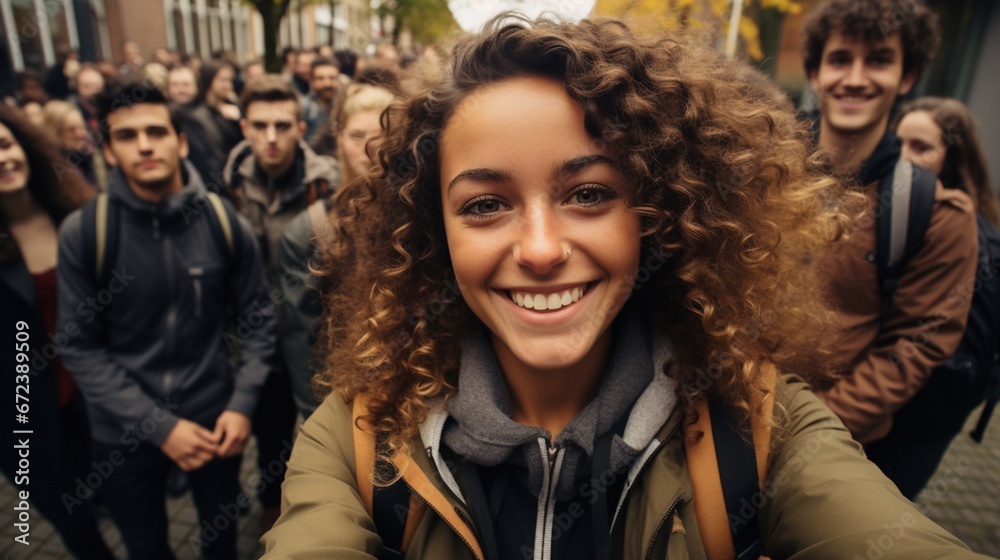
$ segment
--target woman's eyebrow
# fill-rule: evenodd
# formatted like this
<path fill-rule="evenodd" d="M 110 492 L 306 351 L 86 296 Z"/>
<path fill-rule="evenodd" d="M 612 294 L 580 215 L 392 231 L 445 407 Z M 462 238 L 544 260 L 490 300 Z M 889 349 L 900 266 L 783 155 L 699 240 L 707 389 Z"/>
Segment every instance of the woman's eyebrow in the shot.
<path fill-rule="evenodd" d="M 512 174 L 504 170 L 485 168 L 475 168 L 462 171 L 453 179 L 449 183 L 445 193 L 449 192 L 455 184 L 463 180 L 467 180 L 481 182 L 488 182 L 499 183 L 512 181 Z"/>
<path fill-rule="evenodd" d="M 614 167 L 614 162 L 608 157 L 594 154 L 592 155 L 581 156 L 569 159 L 563 162 L 557 166 L 555 172 L 557 177 L 562 177 L 574 174 L 591 165 L 599 163 L 605 164 Z"/>

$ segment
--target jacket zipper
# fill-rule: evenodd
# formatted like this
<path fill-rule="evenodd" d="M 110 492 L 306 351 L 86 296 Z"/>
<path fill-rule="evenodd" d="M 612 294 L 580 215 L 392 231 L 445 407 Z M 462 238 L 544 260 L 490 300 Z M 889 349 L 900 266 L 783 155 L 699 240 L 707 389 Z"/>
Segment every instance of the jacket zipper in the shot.
<path fill-rule="evenodd" d="M 546 548 L 546 541 L 545 537 L 548 533 L 550 517 L 549 512 L 551 508 L 554 512 L 554 490 L 558 483 L 558 463 L 563 449 L 549 445 L 547 441 L 540 439 L 539 444 L 545 446 L 547 458 L 547 475 L 539 495 L 545 495 L 539 512 L 542 524 L 539 533 L 538 522 L 536 518 L 536 541 L 540 535 L 540 542 L 536 542 L 536 552 L 535 557 L 545 560 L 551 557 L 551 550 Z"/>
<path fill-rule="evenodd" d="M 153 218 L 154 232 L 154 237 L 161 240 L 168 290 L 168 306 L 166 318 L 166 339 L 167 353 L 165 361 L 165 370 L 163 386 L 164 399 L 170 402 L 170 391 L 172 383 L 172 376 L 171 359 L 174 354 L 174 332 L 176 322 L 175 281 L 174 269 L 171 254 L 171 245 L 168 237 L 161 238 L 159 219 L 155 214 Z"/>
<path fill-rule="evenodd" d="M 681 502 L 683 498 L 682 496 L 678 496 L 661 519 L 653 533 L 645 557 L 646 560 L 648 560 L 652 557 L 653 547 L 660 531 L 661 531 L 666 522 L 674 513 L 677 507 Z"/>
<path fill-rule="evenodd" d="M 444 522 L 463 543 L 467 547 L 474 557 L 476 557 L 476 551 L 472 545 L 442 513 L 429 502 L 431 501 L 424 499 L 404 478 L 403 481 L 409 489 L 411 493 L 421 497 L 426 505 Z M 455 508 L 456 513 L 460 515 L 474 531 L 474 526 L 461 511 L 459 508 Z"/>
<path fill-rule="evenodd" d="M 202 277 L 204 270 L 199 267 L 195 268 L 190 268 L 188 272 L 192 276 L 195 301 L 195 318 L 201 318 L 202 314 Z"/>
<path fill-rule="evenodd" d="M 682 422 L 678 422 L 660 445 L 656 452 L 659 452 L 676 434 L 679 430 Z M 619 510 L 625 507 L 626 504 L 630 497 L 634 484 L 631 484 L 625 491 L 625 495 L 620 501 L 620 505 Z M 641 475 L 652 461 L 654 457 L 650 456 L 636 474 L 633 480 L 638 480 Z M 614 532 L 614 526 L 617 522 L 617 517 L 620 511 L 616 511 L 616 516 L 611 531 L 612 535 Z"/>

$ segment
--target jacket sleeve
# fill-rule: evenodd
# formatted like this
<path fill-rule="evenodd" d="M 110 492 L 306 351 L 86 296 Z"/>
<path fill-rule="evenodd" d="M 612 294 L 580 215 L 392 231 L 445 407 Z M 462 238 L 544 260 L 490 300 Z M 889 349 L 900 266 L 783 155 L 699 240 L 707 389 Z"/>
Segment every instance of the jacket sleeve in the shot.
<path fill-rule="evenodd" d="M 975 216 L 971 200 L 959 190 L 944 193 L 945 201 L 937 201 L 923 247 L 906 268 L 894 295 L 886 322 L 866 354 L 854 365 L 853 370 L 820 397 L 842 420 L 858 441 L 866 443 L 880 439 L 890 431 L 892 415 L 923 387 L 933 369 L 950 358 L 960 343 L 968 317 L 977 264 L 978 242 Z"/>
<path fill-rule="evenodd" d="M 382 544 L 357 490 L 351 414 L 350 409 L 338 396 L 330 396 L 301 427 L 290 458 L 282 489 L 281 515 L 271 530 L 260 539 L 265 548 L 264 559 L 299 560 L 318 560 L 332 558 L 343 560 L 371 560 Z"/>
<path fill-rule="evenodd" d="M 130 374 L 109 355 L 102 341 L 106 328 L 104 316 L 89 307 L 88 300 L 93 301 L 99 289 L 92 267 L 83 262 L 83 236 L 89 232 L 82 232 L 82 213 L 78 210 L 65 219 L 59 231 L 57 275 L 58 291 L 58 331 L 69 335 L 61 354 L 63 364 L 72 375 L 86 401 L 116 419 L 123 432 L 135 429 L 146 419 L 153 418 L 155 427 L 148 439 L 157 446 L 161 445 L 179 420 L 165 404 L 159 403 L 146 394 Z"/>
<path fill-rule="evenodd" d="M 882 560 L 904 559 L 908 560 L 986 558 L 968 550 L 964 544 L 922 514 L 913 503 L 905 499 L 877 467 L 865 458 L 861 447 L 829 409 L 821 405 L 801 381 L 793 381 L 777 389 L 787 410 L 789 438 L 775 451 L 764 488 L 759 522 L 765 547 L 763 554 L 773 559 L 846 558 L 878 558 Z"/>
<path fill-rule="evenodd" d="M 237 269 L 232 276 L 234 280 L 234 309 L 237 320 L 235 334 L 239 340 L 239 359 L 235 374 L 234 391 L 225 409 L 253 416 L 261 388 L 272 368 L 276 343 L 275 306 L 267 291 L 261 254 L 249 225 L 242 216 L 238 216 L 238 226 L 242 229 L 241 246 L 238 252 Z"/>
<path fill-rule="evenodd" d="M 311 242 L 312 228 L 307 212 L 303 212 L 290 222 L 280 240 L 277 258 L 278 280 L 282 298 L 280 309 L 280 337 L 283 350 L 282 355 L 290 380 L 296 404 L 306 418 L 317 408 L 317 402 L 312 390 L 311 382 L 313 375 L 312 363 L 314 336 L 318 315 L 318 293 L 316 280 L 309 270 L 314 250 Z"/>

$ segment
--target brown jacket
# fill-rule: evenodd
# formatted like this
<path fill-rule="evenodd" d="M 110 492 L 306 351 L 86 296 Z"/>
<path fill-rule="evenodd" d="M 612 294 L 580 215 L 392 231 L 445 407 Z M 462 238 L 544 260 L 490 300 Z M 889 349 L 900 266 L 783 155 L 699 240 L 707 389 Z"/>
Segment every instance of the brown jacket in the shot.
<path fill-rule="evenodd" d="M 970 309 L 972 288 L 976 270 L 978 246 L 974 204 L 963 191 L 944 188 L 938 181 L 930 224 L 922 247 L 904 271 L 884 324 L 879 323 L 881 305 L 875 253 L 876 243 L 875 195 L 879 184 L 871 184 L 864 188 L 871 196 L 871 211 L 849 241 L 842 244 L 822 263 L 823 277 L 828 279 L 828 293 L 843 327 L 843 335 L 837 346 L 838 357 L 847 365 L 849 374 L 819 396 L 843 421 L 859 442 L 869 443 L 885 437 L 892 428 L 892 415 L 910 399 L 926 382 L 933 368 L 945 362 L 956 350 L 962 337 Z"/>

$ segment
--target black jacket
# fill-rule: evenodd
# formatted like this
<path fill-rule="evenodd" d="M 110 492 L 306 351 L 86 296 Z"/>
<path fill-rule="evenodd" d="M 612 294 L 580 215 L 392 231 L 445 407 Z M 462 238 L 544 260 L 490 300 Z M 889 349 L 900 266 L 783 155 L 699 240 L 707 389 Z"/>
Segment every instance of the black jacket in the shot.
<path fill-rule="evenodd" d="M 60 329 L 70 335 L 62 358 L 86 399 L 96 441 L 129 445 L 138 440 L 160 445 L 181 416 L 211 429 L 222 410 L 233 410 L 252 416 L 261 386 L 271 367 L 275 341 L 273 307 L 267 297 L 260 254 L 247 223 L 239 219 L 233 258 L 213 238 L 213 214 L 199 175 L 189 167 L 184 191 L 154 205 L 135 196 L 118 169 L 108 178 L 110 202 L 119 205 L 119 248 L 107 248 L 114 265 L 106 284 L 98 285 L 95 263 L 85 262 L 84 237 L 94 232 L 83 231 L 81 211 L 69 215 L 60 227 L 58 267 Z M 234 333 L 227 332 L 228 305 L 237 319 Z M 231 358 L 238 346 L 239 358 L 234 370 Z"/>
<path fill-rule="evenodd" d="M 61 338 L 58 333 L 47 333 L 45 323 L 39 310 L 34 282 L 23 261 L 20 258 L 0 263 L 0 334 L 7 342 L 0 353 L 0 361 L 5 373 L 4 391 L 9 397 L 8 414 L 4 421 L 0 443 L 5 450 L 0 459 L 0 469 L 14 480 L 19 451 L 15 447 L 19 439 L 30 439 L 30 471 L 41 479 L 48 473 L 56 472 L 66 459 L 60 422 L 57 384 L 54 361 Z M 18 406 L 26 404 L 25 423 L 18 422 Z M 26 365 L 29 371 L 27 379 L 19 378 L 18 365 Z M 13 434 L 14 430 L 31 430 L 33 434 Z M 17 354 L 24 354 L 26 361 L 19 361 Z M 26 389 L 16 389 L 18 385 L 26 386 Z M 16 394 L 22 394 L 23 399 L 17 399 Z"/>

